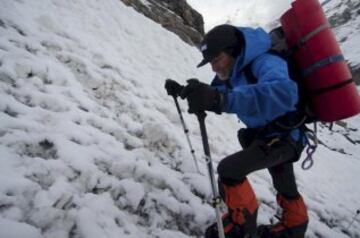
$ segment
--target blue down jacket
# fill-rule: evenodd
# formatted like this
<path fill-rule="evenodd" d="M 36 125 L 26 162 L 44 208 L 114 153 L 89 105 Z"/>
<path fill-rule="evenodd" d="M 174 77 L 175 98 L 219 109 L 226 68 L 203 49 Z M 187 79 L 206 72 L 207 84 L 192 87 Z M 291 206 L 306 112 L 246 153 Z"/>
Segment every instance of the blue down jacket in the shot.
<path fill-rule="evenodd" d="M 258 128 L 266 125 L 271 122 L 276 118 L 285 114 L 288 112 L 295 111 L 298 100 L 298 90 L 297 85 L 293 80 L 289 79 L 287 64 L 283 59 L 273 54 L 268 53 L 271 46 L 271 38 L 263 29 L 259 28 L 255 29 L 239 27 L 239 31 L 243 34 L 245 41 L 245 48 L 242 54 L 236 58 L 228 84 L 226 84 L 217 77 L 212 81 L 211 85 L 224 94 L 224 104 L 222 110 L 224 112 L 237 114 L 238 118 L 249 128 Z M 251 62 L 252 71 L 257 80 L 257 84 L 250 84 L 243 71 L 244 67 Z"/>

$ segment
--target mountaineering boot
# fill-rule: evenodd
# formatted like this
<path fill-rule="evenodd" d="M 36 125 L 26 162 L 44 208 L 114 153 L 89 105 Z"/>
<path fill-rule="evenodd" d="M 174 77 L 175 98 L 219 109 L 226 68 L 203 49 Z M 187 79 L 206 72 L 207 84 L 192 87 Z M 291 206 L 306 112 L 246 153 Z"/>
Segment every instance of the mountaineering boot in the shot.
<path fill-rule="evenodd" d="M 219 188 L 223 199 L 228 208 L 228 213 L 223 216 L 223 221 L 225 236 L 227 238 L 256 238 L 256 224 L 258 205 L 255 194 L 249 182 L 246 177 L 240 182 L 233 185 L 226 185 L 220 181 Z M 206 231 L 205 238 L 218 238 L 217 229 L 216 223 L 209 227 Z"/>
<path fill-rule="evenodd" d="M 301 196 L 295 199 L 287 199 L 279 194 L 277 197 L 277 202 L 283 210 L 282 215 L 280 222 L 274 225 L 267 225 L 259 226 L 258 231 L 258 236 L 261 238 L 304 238 L 306 229 L 307 229 L 308 219 L 307 209 L 305 204 Z"/>
<path fill-rule="evenodd" d="M 233 223 L 228 213 L 227 213 L 222 216 L 222 220 L 224 229 L 225 237 L 228 238 L 241 238 L 245 236 L 245 234 L 241 226 L 239 226 Z M 217 223 L 215 222 L 206 229 L 205 234 L 205 238 L 219 238 Z"/>

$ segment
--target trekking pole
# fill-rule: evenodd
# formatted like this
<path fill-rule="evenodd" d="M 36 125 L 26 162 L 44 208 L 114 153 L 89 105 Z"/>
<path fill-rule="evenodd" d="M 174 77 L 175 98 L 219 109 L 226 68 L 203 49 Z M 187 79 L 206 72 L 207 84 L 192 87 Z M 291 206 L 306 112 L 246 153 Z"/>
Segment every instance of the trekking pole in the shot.
<path fill-rule="evenodd" d="M 189 130 L 188 130 L 184 119 L 176 96 L 173 96 L 176 106 L 181 122 L 184 130 L 184 132 L 186 136 L 190 149 L 190 151 L 192 155 L 197 171 L 197 172 L 201 174 L 197 161 L 195 154 L 195 151 L 192 146 L 189 136 Z"/>
<path fill-rule="evenodd" d="M 345 229 L 348 233 L 351 226 L 352 226 L 355 221 L 357 217 L 360 213 L 360 209 L 359 208 L 356 212 L 356 213 L 352 220 L 349 224 L 347 228 Z"/>
<path fill-rule="evenodd" d="M 200 111 L 196 113 L 199 122 L 202 140 L 203 147 L 205 155 L 209 176 L 213 197 L 212 206 L 215 208 L 217 221 L 217 225 L 219 236 L 219 238 L 225 238 L 223 225 L 220 210 L 220 206 L 221 200 L 216 186 L 214 173 L 210 151 L 207 134 L 205 122 L 206 113 L 204 111 Z"/>

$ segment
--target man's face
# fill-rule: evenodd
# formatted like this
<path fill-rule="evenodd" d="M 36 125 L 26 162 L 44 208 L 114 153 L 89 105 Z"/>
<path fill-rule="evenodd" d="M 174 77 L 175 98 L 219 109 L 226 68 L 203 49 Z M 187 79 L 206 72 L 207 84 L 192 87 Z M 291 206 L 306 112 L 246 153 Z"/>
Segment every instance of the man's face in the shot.
<path fill-rule="evenodd" d="M 230 55 L 228 53 L 222 52 L 219 54 L 213 59 L 210 62 L 212 69 L 217 75 L 220 79 L 220 80 L 225 81 L 229 79 L 231 73 L 232 67 L 234 63 L 234 58 Z"/>

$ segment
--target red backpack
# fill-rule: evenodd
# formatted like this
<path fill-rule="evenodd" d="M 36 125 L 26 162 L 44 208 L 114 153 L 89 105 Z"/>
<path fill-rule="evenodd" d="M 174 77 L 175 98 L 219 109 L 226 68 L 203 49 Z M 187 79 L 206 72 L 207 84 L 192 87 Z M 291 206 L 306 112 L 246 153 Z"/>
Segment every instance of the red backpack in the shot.
<path fill-rule="evenodd" d="M 312 116 L 318 120 L 324 122 L 332 122 L 354 116 L 360 112 L 360 98 L 356 87 L 353 81 L 351 73 L 325 15 L 318 0 L 297 0 L 292 3 L 292 7 L 280 17 L 280 21 L 282 26 L 273 30 L 270 34 L 273 42 L 272 52 L 277 52 L 288 60 L 290 76 L 298 83 L 300 90 L 300 108 L 308 112 L 311 111 Z"/>

